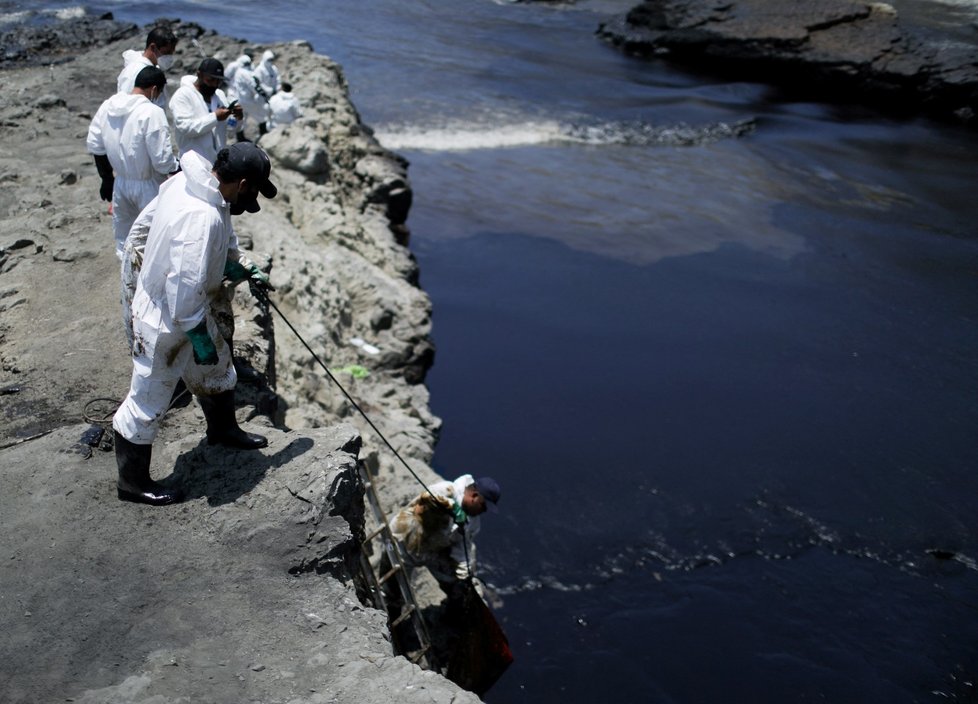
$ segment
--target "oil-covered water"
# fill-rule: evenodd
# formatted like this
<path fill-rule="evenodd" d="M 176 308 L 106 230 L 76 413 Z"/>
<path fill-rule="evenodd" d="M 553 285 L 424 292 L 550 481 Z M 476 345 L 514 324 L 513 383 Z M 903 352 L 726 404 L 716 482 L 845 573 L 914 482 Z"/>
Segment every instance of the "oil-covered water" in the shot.
<path fill-rule="evenodd" d="M 533 3 L 344 1 L 310 4 L 240 2 L 94 3 L 138 23 L 172 15 L 257 41 L 303 38 L 344 65 L 355 104 L 384 143 L 410 158 L 415 203 L 409 223 L 425 289 L 433 296 L 437 361 L 429 376 L 434 411 L 445 420 L 435 464 L 443 474 L 490 474 L 504 487 L 499 513 L 486 519 L 479 544 L 480 570 L 502 599 L 498 611 L 517 660 L 486 698 L 491 702 L 883 702 L 974 701 L 978 667 L 978 324 L 978 243 L 975 230 L 978 142 L 974 133 L 922 120 L 894 121 L 866 109 L 781 101 L 763 85 L 725 82 L 621 55 L 591 36 L 598 23 L 630 2 Z M 976 5 L 903 0 L 896 9 L 941 41 L 973 41 Z"/>

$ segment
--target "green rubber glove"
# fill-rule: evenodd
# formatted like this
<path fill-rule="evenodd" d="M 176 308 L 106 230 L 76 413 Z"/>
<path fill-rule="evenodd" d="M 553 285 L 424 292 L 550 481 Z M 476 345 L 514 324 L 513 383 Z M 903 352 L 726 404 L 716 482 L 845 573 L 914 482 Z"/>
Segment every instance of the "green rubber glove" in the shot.
<path fill-rule="evenodd" d="M 250 273 L 248 271 L 239 261 L 227 260 L 224 269 L 224 277 L 228 279 L 231 283 L 236 284 L 246 279 Z"/>
<path fill-rule="evenodd" d="M 224 275 L 232 284 L 237 284 L 247 279 L 249 280 L 249 285 L 253 285 L 266 290 L 274 290 L 270 283 L 267 275 L 254 263 L 249 263 L 247 267 L 238 261 L 228 260 L 225 265 L 224 271 Z"/>
<path fill-rule="evenodd" d="M 206 320 L 200 323 L 194 328 L 186 333 L 192 344 L 194 361 L 199 365 L 209 366 L 214 365 L 218 362 L 218 354 L 214 343 L 207 330 Z"/>
<path fill-rule="evenodd" d="M 252 263 L 249 268 L 250 276 L 250 283 L 263 289 L 275 291 L 274 287 L 270 283 L 269 278 L 256 264 Z"/>
<path fill-rule="evenodd" d="M 452 511 L 454 522 L 458 525 L 464 525 L 468 520 L 468 516 L 460 504 L 453 502 Z"/>

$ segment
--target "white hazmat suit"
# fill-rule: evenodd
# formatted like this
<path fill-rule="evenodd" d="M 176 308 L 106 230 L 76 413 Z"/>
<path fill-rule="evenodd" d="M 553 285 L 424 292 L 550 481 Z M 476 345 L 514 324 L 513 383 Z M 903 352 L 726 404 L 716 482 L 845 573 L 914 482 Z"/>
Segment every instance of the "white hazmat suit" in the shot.
<path fill-rule="evenodd" d="M 276 93 L 269 99 L 269 105 L 271 112 L 271 127 L 278 127 L 292 123 L 302 115 L 302 112 L 297 99 L 293 93 L 285 90 Z"/>
<path fill-rule="evenodd" d="M 240 103 L 244 112 L 244 122 L 253 122 L 256 130 L 258 125 L 267 122 L 269 117 L 269 106 L 267 100 L 259 94 L 256 85 L 256 78 L 250 59 L 247 55 L 243 55 L 235 61 L 239 63 L 234 73 L 230 91 Z M 243 122 L 239 129 L 243 131 L 245 126 Z"/>
<path fill-rule="evenodd" d="M 137 445 L 152 444 L 177 382 L 182 376 L 190 391 L 199 396 L 210 396 L 235 389 L 236 379 L 230 351 L 210 311 L 211 302 L 220 297 L 226 263 L 239 257 L 237 238 L 231 224 L 230 208 L 218 189 L 219 183 L 212 171 L 212 164 L 195 152 L 189 152 L 180 159 L 182 171 L 164 184 L 160 190 L 147 238 L 132 308 L 134 342 L 132 352 L 134 365 L 129 394 L 115 415 L 112 427 L 124 438 Z M 186 333 L 206 320 L 207 331 L 216 348 L 218 361 L 215 365 L 199 365 L 194 361 L 192 344 Z"/>
<path fill-rule="evenodd" d="M 180 157 L 184 156 L 188 151 L 195 151 L 213 164 L 218 152 L 227 145 L 227 123 L 218 120 L 214 110 L 227 106 L 229 102 L 223 90 L 217 89 L 208 103 L 194 84 L 198 77 L 191 75 L 182 77 L 180 87 L 170 99 L 169 106 L 174 122 L 175 134 Z"/>
<path fill-rule="evenodd" d="M 154 65 L 149 59 L 145 57 L 144 52 L 135 50 L 125 50 L 122 55 L 124 66 L 117 78 L 117 93 L 130 94 L 135 86 L 136 77 L 143 68 Z"/>
<path fill-rule="evenodd" d="M 163 110 L 143 95 L 118 93 L 102 103 L 91 122 L 87 137 L 87 150 L 94 155 L 105 155 L 112 167 L 115 178 L 112 197 L 114 239 L 116 256 L 121 260 L 124 242 L 131 226 L 140 212 L 156 195 L 162 182 L 179 167 L 170 140 L 169 127 Z"/>
<path fill-rule="evenodd" d="M 273 63 L 275 55 L 271 50 L 266 50 L 263 54 L 260 62 L 254 70 L 254 74 L 265 93 L 269 98 L 279 90 L 280 86 L 280 75 L 278 70 Z"/>

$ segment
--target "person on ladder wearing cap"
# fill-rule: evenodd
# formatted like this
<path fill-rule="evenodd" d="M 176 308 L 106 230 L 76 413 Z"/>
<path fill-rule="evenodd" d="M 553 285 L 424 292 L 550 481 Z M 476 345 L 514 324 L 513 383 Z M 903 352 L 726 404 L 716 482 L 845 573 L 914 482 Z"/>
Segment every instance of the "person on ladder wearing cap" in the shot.
<path fill-rule="evenodd" d="M 480 529 L 480 516 L 488 510 L 495 512 L 500 496 L 499 484 L 490 477 L 475 478 L 466 473 L 453 481 L 437 482 L 397 513 L 389 522 L 392 535 L 402 543 L 409 569 L 424 564 L 446 594 L 451 595 L 458 582 L 474 577 L 476 556 L 474 540 Z"/>
<path fill-rule="evenodd" d="M 181 171 L 161 186 L 147 238 L 132 308 L 133 336 L 131 390 L 113 418 L 119 499 L 158 506 L 182 501 L 183 491 L 154 482 L 149 475 L 152 445 L 179 378 L 197 397 L 206 417 L 208 443 L 243 449 L 255 449 L 267 446 L 266 438 L 244 432 L 236 422 L 233 393 L 237 378 L 228 345 L 220 334 L 211 309 L 212 299 L 221 294 L 223 279 L 249 280 L 257 285 L 268 287 L 267 277 L 253 264 L 249 270 L 242 266 L 230 215 L 259 211 L 258 194 L 273 199 L 278 191 L 269 179 L 271 166 L 268 156 L 252 143 L 238 143 L 220 151 L 213 165 L 195 151 L 188 152 L 180 159 Z"/>

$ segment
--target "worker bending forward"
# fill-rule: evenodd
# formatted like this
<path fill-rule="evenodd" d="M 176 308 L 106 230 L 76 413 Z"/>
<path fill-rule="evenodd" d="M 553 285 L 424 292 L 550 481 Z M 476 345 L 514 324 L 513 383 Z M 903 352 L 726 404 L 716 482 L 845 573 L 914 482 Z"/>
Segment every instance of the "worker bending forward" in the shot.
<path fill-rule="evenodd" d="M 133 369 L 129 393 L 113 419 L 118 470 L 118 497 L 123 500 L 159 505 L 176 503 L 184 497 L 179 489 L 165 487 L 149 478 L 152 444 L 179 378 L 197 397 L 206 418 L 208 443 L 251 450 L 266 446 L 266 438 L 246 433 L 237 426 L 234 407 L 235 373 L 229 350 L 210 311 L 211 300 L 219 296 L 224 275 L 239 277 L 241 267 L 236 236 L 231 225 L 231 214 L 259 211 L 258 194 L 272 199 L 278 191 L 269 180 L 270 162 L 265 152 L 251 143 L 239 143 L 220 151 L 213 166 L 196 152 L 187 152 L 180 160 L 182 171 L 162 185 L 147 240 L 132 307 L 133 331 Z"/>
<path fill-rule="evenodd" d="M 473 541 L 480 528 L 480 515 L 490 508 L 494 510 L 501 494 L 498 484 L 490 477 L 474 478 L 466 473 L 453 481 L 442 481 L 434 484 L 397 513 L 389 522 L 392 535 L 403 544 L 408 569 L 412 569 L 422 565 L 426 566 L 445 593 L 451 595 L 456 584 L 473 576 L 475 569 L 475 546 Z"/>

